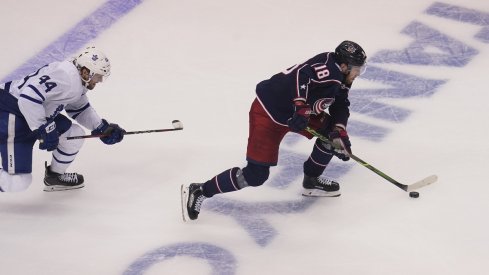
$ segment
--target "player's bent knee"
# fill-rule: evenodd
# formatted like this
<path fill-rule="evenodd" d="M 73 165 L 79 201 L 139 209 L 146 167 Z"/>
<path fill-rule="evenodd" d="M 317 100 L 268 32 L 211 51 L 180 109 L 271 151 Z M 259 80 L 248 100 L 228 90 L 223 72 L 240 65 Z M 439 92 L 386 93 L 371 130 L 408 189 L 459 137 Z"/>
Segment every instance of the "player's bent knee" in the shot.
<path fill-rule="evenodd" d="M 83 128 L 80 125 L 76 124 L 72 124 L 72 125 L 68 131 L 70 136 L 80 136 L 85 134 L 85 132 Z M 84 139 L 76 139 L 79 140 L 84 141 Z M 74 141 L 73 139 L 72 141 Z"/>
<path fill-rule="evenodd" d="M 270 173 L 269 169 L 271 168 L 268 166 L 264 166 L 251 163 L 249 163 L 246 167 L 242 169 L 244 178 L 249 186 L 258 186 L 262 185 L 268 178 Z"/>
<path fill-rule="evenodd" d="M 67 140 L 63 138 L 65 138 L 71 136 L 80 136 L 85 135 L 85 131 L 84 130 L 80 125 L 76 124 L 72 124 L 69 130 L 68 130 L 60 136 L 62 139 L 60 139 L 60 143 L 65 143 L 70 145 L 70 147 L 77 148 L 81 148 L 84 142 L 84 139 L 77 139 Z"/>
<path fill-rule="evenodd" d="M 2 170 L 0 173 L 0 185 L 1 189 L 5 192 L 18 192 L 25 191 L 30 185 L 32 181 L 32 175 L 30 174 L 16 174 L 12 175 Z"/>

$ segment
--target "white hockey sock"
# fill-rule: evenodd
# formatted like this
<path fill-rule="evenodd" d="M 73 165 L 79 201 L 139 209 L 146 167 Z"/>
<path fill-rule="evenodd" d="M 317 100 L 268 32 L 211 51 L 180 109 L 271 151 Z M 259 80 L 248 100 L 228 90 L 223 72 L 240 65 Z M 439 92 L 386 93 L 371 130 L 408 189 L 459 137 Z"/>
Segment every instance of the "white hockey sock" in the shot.
<path fill-rule="evenodd" d="M 84 135 L 84 131 L 80 126 L 76 124 L 72 124 L 69 130 L 64 133 L 60 135 L 59 144 L 56 150 L 53 151 L 51 165 L 51 171 L 57 173 L 61 174 L 65 173 L 67 169 L 75 159 L 78 152 L 82 146 L 84 141 L 83 139 L 67 140 L 66 137 L 71 136 L 75 136 Z"/>

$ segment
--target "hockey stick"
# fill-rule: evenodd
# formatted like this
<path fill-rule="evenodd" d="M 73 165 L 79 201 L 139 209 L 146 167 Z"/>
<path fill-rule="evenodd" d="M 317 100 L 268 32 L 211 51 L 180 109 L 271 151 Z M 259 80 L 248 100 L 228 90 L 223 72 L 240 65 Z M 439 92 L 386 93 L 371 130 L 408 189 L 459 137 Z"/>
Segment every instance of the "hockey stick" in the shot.
<path fill-rule="evenodd" d="M 174 128 L 164 129 L 145 130 L 139 131 L 133 131 L 125 132 L 124 135 L 141 134 L 148 133 L 165 132 L 172 131 L 183 130 L 183 123 L 178 120 L 174 120 L 173 119 L 172 124 Z M 80 139 L 90 138 L 103 137 L 107 135 L 100 134 L 96 134 L 94 135 L 90 135 L 76 136 L 66 137 L 67 140 Z"/>
<path fill-rule="evenodd" d="M 358 157 L 353 154 L 350 154 L 350 158 L 354 159 L 354 160 L 375 173 L 406 192 L 409 192 L 420 188 L 433 183 L 437 181 L 437 175 L 432 175 L 425 178 L 412 184 L 406 185 L 399 182 L 395 180 L 389 176 Z M 322 141 L 331 145 L 334 146 L 333 142 L 313 129 L 307 126 L 306 131 L 310 133 L 314 136 L 318 138 Z"/>

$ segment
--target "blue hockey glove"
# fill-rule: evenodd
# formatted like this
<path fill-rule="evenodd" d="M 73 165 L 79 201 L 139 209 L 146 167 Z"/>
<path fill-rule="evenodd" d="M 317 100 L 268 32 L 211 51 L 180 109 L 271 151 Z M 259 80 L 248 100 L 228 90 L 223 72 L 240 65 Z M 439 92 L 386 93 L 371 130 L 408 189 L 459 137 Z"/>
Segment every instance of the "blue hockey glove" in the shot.
<path fill-rule="evenodd" d="M 58 145 L 59 141 L 59 132 L 57 131 L 55 122 L 54 121 L 49 123 L 47 123 L 38 128 L 38 133 L 37 133 L 39 141 L 39 149 L 43 150 L 52 151 L 56 149 Z"/>
<path fill-rule="evenodd" d="M 302 103 L 296 103 L 295 107 L 295 111 L 292 117 L 293 118 L 288 119 L 287 124 L 290 129 L 295 132 L 300 132 L 304 130 L 305 130 L 308 125 L 309 120 L 310 116 L 312 113 L 312 111 L 309 105 L 301 102 Z"/>
<path fill-rule="evenodd" d="M 117 124 L 112 123 L 108 123 L 105 119 L 102 119 L 102 123 L 95 129 L 91 132 L 93 136 L 94 135 L 104 135 L 100 138 L 103 143 L 110 145 L 117 143 L 122 141 L 125 133 L 126 131 L 123 129 Z"/>
<path fill-rule="evenodd" d="M 329 140 L 332 140 L 333 146 L 327 144 L 325 145 L 326 149 L 342 160 L 347 162 L 350 158 L 350 154 L 352 153 L 351 148 L 351 143 L 348 135 L 345 129 L 339 127 L 335 127 L 335 129 L 330 132 L 328 136 Z"/>

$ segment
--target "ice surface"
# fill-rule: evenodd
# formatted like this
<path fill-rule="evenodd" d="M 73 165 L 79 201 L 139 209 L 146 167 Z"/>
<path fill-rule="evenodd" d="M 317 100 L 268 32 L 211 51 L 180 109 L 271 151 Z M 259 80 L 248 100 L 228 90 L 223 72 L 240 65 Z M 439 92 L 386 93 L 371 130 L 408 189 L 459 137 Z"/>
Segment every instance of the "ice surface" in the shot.
<path fill-rule="evenodd" d="M 294 1 L 190 1 L 54 0 L 21 2 L 9 0 L 2 2 L 2 24 L 3 50 L 0 57 L 0 79 L 18 76 L 41 64 L 72 55 L 78 48 L 90 44 L 103 49 L 112 61 L 111 77 L 88 95 L 101 116 L 122 126 L 129 131 L 172 127 L 171 120 L 180 119 L 186 127 L 183 131 L 127 136 L 121 144 L 108 147 L 95 139 L 86 140 L 84 147 L 70 170 L 85 174 L 86 187 L 79 190 L 49 193 L 43 192 L 43 161 L 51 159 L 48 153 L 34 149 L 33 183 L 25 193 L 0 194 L 0 274 L 48 274 L 367 274 L 487 274 L 489 249 L 489 191 L 487 163 L 489 153 L 487 120 L 489 116 L 486 74 L 489 66 L 489 2 L 476 0 L 432 2 L 428 1 L 352 1 L 328 2 L 316 0 Z M 256 83 L 320 52 L 331 50 L 344 39 L 354 40 L 363 46 L 371 59 L 367 72 L 351 91 L 352 111 L 349 127 L 355 154 L 402 183 L 413 183 L 432 174 L 438 174 L 438 182 L 420 189 L 420 198 L 416 199 L 358 164 L 336 160 L 327 168 L 327 175 L 339 178 L 342 189 L 342 197 L 314 199 L 301 197 L 302 164 L 312 149 L 312 142 L 290 133 L 282 143 L 279 163 L 264 186 L 219 196 L 205 202 L 199 220 L 185 224 L 181 219 L 179 189 L 182 183 L 204 181 L 231 167 L 244 166 L 248 127 L 248 110 L 253 98 Z"/>

